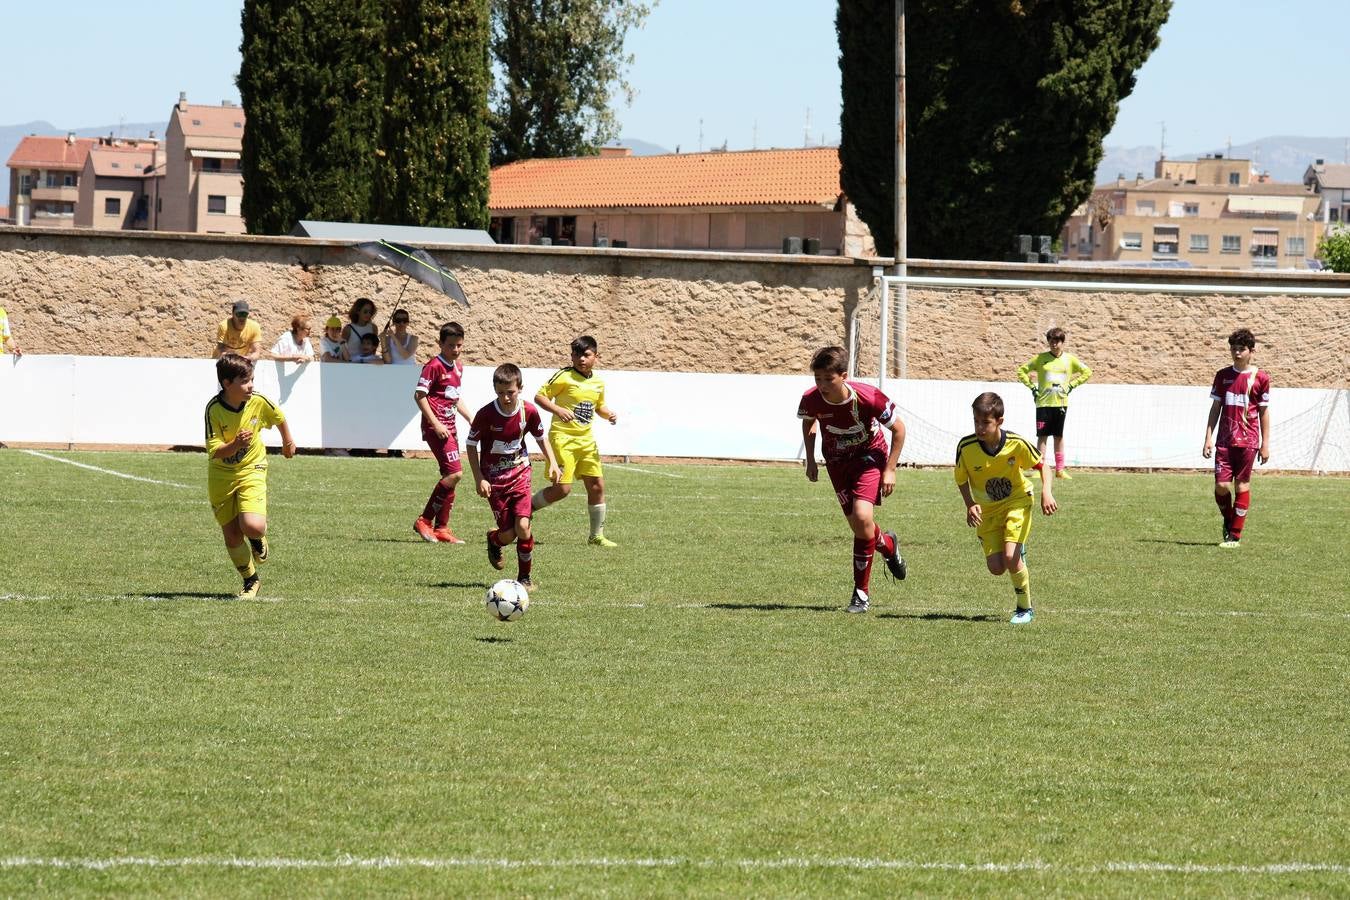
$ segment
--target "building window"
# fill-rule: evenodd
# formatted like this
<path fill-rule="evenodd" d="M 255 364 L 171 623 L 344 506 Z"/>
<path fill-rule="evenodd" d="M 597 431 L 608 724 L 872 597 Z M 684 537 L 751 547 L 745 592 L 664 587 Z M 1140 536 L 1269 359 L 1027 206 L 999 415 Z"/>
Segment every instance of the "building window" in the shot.
<path fill-rule="evenodd" d="M 22 195 L 31 195 L 34 177 L 30 174 L 21 174 L 19 192 Z M 1335 211 L 1333 208 L 1333 215 Z"/>
<path fill-rule="evenodd" d="M 1189 248 L 1191 252 L 1200 253 L 1205 253 L 1209 251 L 1209 240 L 1207 234 L 1191 234 L 1189 237 Z"/>
<path fill-rule="evenodd" d="M 1184 203 L 1183 211 L 1185 217 L 1199 217 L 1199 203 Z"/>
<path fill-rule="evenodd" d="M 66 174 L 63 179 L 63 187 L 71 187 L 76 186 L 76 176 L 73 174 Z"/>
<path fill-rule="evenodd" d="M 121 214 L 121 198 L 117 197 L 106 197 L 104 205 L 104 215 L 115 216 Z"/>
<path fill-rule="evenodd" d="M 1305 248 L 1305 237 L 1288 237 L 1286 240 L 1286 256 L 1303 257 L 1306 255 Z"/>
<path fill-rule="evenodd" d="M 1230 172 L 1228 176 L 1228 181 L 1229 185 L 1240 185 L 1240 177 L 1239 173 L 1235 172 Z"/>
<path fill-rule="evenodd" d="M 1154 216 L 1156 207 L 1154 200 L 1136 200 L 1135 209 L 1135 215 L 1142 216 Z"/>
<path fill-rule="evenodd" d="M 1329 222 L 1339 222 L 1339 209 L 1336 207 L 1329 207 Z"/>
<path fill-rule="evenodd" d="M 220 172 L 222 167 L 221 160 L 217 158 L 204 158 L 201 160 L 202 166 L 202 170 L 208 172 Z"/>
<path fill-rule="evenodd" d="M 1152 237 L 1152 251 L 1155 256 L 1173 257 L 1177 255 L 1179 250 L 1179 233 L 1177 227 L 1159 227 L 1154 229 Z"/>
<path fill-rule="evenodd" d="M 1221 253 L 1241 253 L 1241 235 L 1223 235 Z"/>
<path fill-rule="evenodd" d="M 1121 242 L 1121 248 L 1125 250 L 1142 250 L 1142 233 L 1134 232 L 1128 232 L 1123 235 Z"/>
<path fill-rule="evenodd" d="M 224 214 L 226 211 L 226 198 L 222 195 L 208 195 L 207 212 L 213 214 Z"/>

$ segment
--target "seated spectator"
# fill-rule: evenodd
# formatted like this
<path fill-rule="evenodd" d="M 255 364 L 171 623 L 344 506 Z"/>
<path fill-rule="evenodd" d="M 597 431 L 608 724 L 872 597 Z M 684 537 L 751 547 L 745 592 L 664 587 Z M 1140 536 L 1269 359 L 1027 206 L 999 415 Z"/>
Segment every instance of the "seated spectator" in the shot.
<path fill-rule="evenodd" d="M 292 318 L 290 329 L 281 334 L 270 350 L 271 357 L 276 360 L 303 363 L 314 361 L 314 350 L 309 338 L 310 328 L 307 317 L 299 314 Z"/>
<path fill-rule="evenodd" d="M 419 341 L 418 337 L 408 331 L 410 316 L 406 310 L 400 309 L 394 311 L 391 321 L 392 333 L 388 323 L 385 327 L 383 336 L 383 358 L 385 363 L 397 365 L 417 365 L 417 352 Z"/>
<path fill-rule="evenodd" d="M 0 355 L 11 352 L 16 358 L 23 356 L 22 351 L 13 337 L 5 309 L 0 306 Z"/>
<path fill-rule="evenodd" d="M 261 355 L 261 330 L 257 323 L 249 319 L 250 307 L 246 300 L 241 299 L 234 302 L 231 317 L 221 322 L 217 330 L 217 343 L 213 358 L 218 358 L 227 352 L 233 352 L 257 362 Z"/>
<path fill-rule="evenodd" d="M 376 337 L 378 342 L 377 327 L 374 323 L 376 308 L 372 299 L 361 297 L 353 304 L 348 313 L 349 323 L 343 327 L 342 337 L 346 345 L 347 359 L 353 362 L 355 357 L 361 353 L 361 342 L 363 337 L 368 334 Z"/>
<path fill-rule="evenodd" d="M 342 333 L 342 322 L 338 316 L 332 315 L 325 322 L 325 332 L 320 342 L 321 360 L 325 362 L 348 362 L 345 350 L 345 344 Z"/>
<path fill-rule="evenodd" d="M 350 358 L 349 362 L 356 363 L 380 365 L 384 364 L 384 360 L 379 351 L 379 338 L 372 333 L 361 336 L 360 352 Z"/>

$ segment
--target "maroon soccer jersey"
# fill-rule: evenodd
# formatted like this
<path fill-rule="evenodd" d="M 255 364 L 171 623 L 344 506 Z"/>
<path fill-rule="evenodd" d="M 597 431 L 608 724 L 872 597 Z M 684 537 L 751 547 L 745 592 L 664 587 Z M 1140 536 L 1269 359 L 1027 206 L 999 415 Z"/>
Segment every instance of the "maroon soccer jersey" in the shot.
<path fill-rule="evenodd" d="M 509 415 L 503 414 L 495 400 L 479 410 L 473 419 L 467 441 L 471 443 L 478 442 L 480 446 L 480 463 L 482 474 L 493 487 L 509 487 L 515 485 L 522 469 L 528 474 L 529 457 L 525 442 L 527 432 L 540 442 L 543 438 L 542 418 L 533 403 L 523 402 L 515 412 Z"/>
<path fill-rule="evenodd" d="M 1216 373 L 1210 398 L 1222 402 L 1216 446 L 1259 448 L 1261 443 L 1259 411 L 1269 403 L 1270 379 L 1265 371 L 1252 367 L 1240 373 L 1230 366 Z"/>
<path fill-rule="evenodd" d="M 869 384 L 847 381 L 849 395 L 841 404 L 828 403 L 816 387 L 807 390 L 802 397 L 797 414 L 800 419 L 814 419 L 819 422 L 822 441 L 822 453 L 827 465 L 845 462 L 871 450 L 880 450 L 884 458 L 888 447 L 886 439 L 877 425 L 889 426 L 895 415 L 894 403 L 883 393 Z"/>
<path fill-rule="evenodd" d="M 456 428 L 455 412 L 460 396 L 463 367 L 458 361 L 448 363 L 442 356 L 436 355 L 423 368 L 416 387 L 416 392 L 425 394 L 434 416 L 454 433 Z M 424 435 L 435 433 L 423 417 L 422 428 Z"/>

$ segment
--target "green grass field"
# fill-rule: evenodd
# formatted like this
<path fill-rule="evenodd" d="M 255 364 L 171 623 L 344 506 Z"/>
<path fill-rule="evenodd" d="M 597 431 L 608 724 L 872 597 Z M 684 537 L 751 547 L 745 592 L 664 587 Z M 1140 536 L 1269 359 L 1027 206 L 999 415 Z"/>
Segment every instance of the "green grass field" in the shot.
<path fill-rule="evenodd" d="M 905 471 L 879 519 L 899 532 L 911 570 L 903 585 L 875 573 L 872 615 L 845 616 L 851 543 L 829 488 L 788 467 L 645 465 L 607 468 L 613 552 L 585 547 L 585 503 L 578 495 L 538 516 L 534 606 L 520 623 L 498 624 L 485 614 L 487 503 L 461 488 L 453 524 L 468 546 L 425 545 L 410 530 L 435 476 L 432 461 L 274 456 L 270 481 L 271 552 L 259 601 L 243 602 L 206 502 L 201 454 L 52 453 L 64 459 L 170 484 L 128 480 L 10 449 L 0 454 L 0 895 L 122 893 L 182 896 L 406 893 L 428 895 L 1221 895 L 1350 893 L 1350 571 L 1342 544 L 1350 511 L 1350 479 L 1257 476 L 1245 546 L 1222 552 L 1207 475 L 1082 474 L 1059 488 L 1060 516 L 1035 519 L 1029 553 L 1038 619 L 1029 627 L 1009 627 L 1010 585 L 987 574 L 948 471 Z"/>

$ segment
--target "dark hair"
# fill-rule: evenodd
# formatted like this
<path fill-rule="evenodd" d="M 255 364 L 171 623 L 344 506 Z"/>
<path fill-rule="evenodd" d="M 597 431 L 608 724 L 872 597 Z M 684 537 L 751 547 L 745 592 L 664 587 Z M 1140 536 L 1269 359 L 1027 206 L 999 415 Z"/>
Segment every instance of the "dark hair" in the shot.
<path fill-rule="evenodd" d="M 248 358 L 232 352 L 226 352 L 216 361 L 216 370 L 218 381 L 223 385 L 227 381 L 232 381 L 246 375 L 251 375 L 254 369 L 254 362 Z"/>
<path fill-rule="evenodd" d="M 523 388 L 523 376 L 520 368 L 512 363 L 505 363 L 498 366 L 493 372 L 493 387 L 502 386 L 513 383 L 519 388 Z"/>
<path fill-rule="evenodd" d="M 351 306 L 348 314 L 350 323 L 357 323 L 359 312 L 362 306 L 366 304 L 370 304 L 372 317 L 375 311 L 375 304 L 369 297 L 360 297 Z"/>
<path fill-rule="evenodd" d="M 598 351 L 598 345 L 594 337 L 587 335 L 577 337 L 570 342 L 570 350 L 572 354 L 580 356 L 589 351 Z"/>
<path fill-rule="evenodd" d="M 1045 335 L 1047 341 L 1054 342 L 1063 342 L 1066 338 L 1066 332 L 1061 328 L 1057 326 L 1048 330 Z"/>
<path fill-rule="evenodd" d="M 828 346 L 816 351 L 812 358 L 811 365 L 812 371 L 825 371 L 837 374 L 847 374 L 849 365 L 849 352 L 842 347 L 838 346 Z"/>
<path fill-rule="evenodd" d="M 1232 332 L 1228 339 L 1229 348 L 1245 347 L 1250 350 L 1255 350 L 1256 346 L 1256 340 L 1252 332 L 1246 328 L 1240 328 Z"/>
<path fill-rule="evenodd" d="M 360 336 L 360 341 L 362 344 L 371 343 L 378 345 L 380 341 L 379 336 L 372 332 Z"/>
<path fill-rule="evenodd" d="M 463 339 L 465 333 L 463 328 L 458 322 L 448 322 L 441 325 L 439 332 L 439 343 L 444 343 L 447 339 L 454 338 L 458 338 Z"/>
<path fill-rule="evenodd" d="M 391 322 L 397 323 L 400 316 L 402 316 L 405 321 L 410 321 L 410 316 L 407 310 L 402 308 L 399 308 L 394 310 L 391 316 Z"/>
<path fill-rule="evenodd" d="M 290 329 L 293 333 L 302 328 L 308 330 L 310 327 L 308 317 L 302 314 L 297 314 L 292 317 Z"/>
<path fill-rule="evenodd" d="M 1004 418 L 1004 403 L 1000 395 L 994 392 L 986 392 L 979 395 L 972 403 L 972 409 L 976 415 L 982 418 L 990 416 L 1000 419 Z"/>

